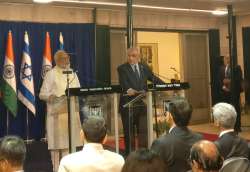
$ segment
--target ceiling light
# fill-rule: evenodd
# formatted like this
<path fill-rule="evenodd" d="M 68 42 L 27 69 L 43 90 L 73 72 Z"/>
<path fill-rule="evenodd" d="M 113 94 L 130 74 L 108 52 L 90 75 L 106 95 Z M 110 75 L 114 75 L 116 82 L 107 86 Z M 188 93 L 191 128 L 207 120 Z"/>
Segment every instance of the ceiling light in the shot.
<path fill-rule="evenodd" d="M 212 11 L 212 14 L 217 15 L 227 15 L 229 13 L 227 11 L 219 10 L 216 10 Z"/>
<path fill-rule="evenodd" d="M 54 0 L 33 0 L 33 2 L 38 3 L 50 3 Z"/>
<path fill-rule="evenodd" d="M 221 10 L 205 10 L 195 9 L 179 8 L 163 7 L 157 6 L 143 5 L 137 4 L 133 4 L 133 7 L 138 8 L 153 9 L 178 11 L 196 12 L 209 13 L 213 14 L 214 15 L 226 15 L 227 13 L 227 11 Z M 72 3 L 85 4 L 96 5 L 100 5 L 115 6 L 126 7 L 127 4 L 126 3 L 122 3 L 106 2 L 89 1 L 75 0 L 32 0 L 35 2 L 45 3 L 52 2 L 61 2 Z"/>

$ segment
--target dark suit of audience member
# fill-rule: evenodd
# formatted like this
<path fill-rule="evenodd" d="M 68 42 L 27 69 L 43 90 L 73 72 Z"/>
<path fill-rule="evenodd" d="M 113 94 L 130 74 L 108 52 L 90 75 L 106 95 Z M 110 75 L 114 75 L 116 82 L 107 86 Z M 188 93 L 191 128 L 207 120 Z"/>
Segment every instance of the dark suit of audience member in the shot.
<path fill-rule="evenodd" d="M 236 116 L 237 116 L 235 108 L 230 104 L 226 103 L 217 103 L 213 108 L 213 114 L 216 124 L 220 127 L 221 131 L 219 137 L 219 139 L 214 143 L 217 145 L 220 152 L 222 156 L 226 159 L 233 157 L 243 157 L 248 158 L 248 153 L 249 153 L 248 149 L 248 145 L 246 141 L 238 136 L 236 132 L 234 130 L 234 125 L 236 120 Z"/>
<path fill-rule="evenodd" d="M 190 130 L 189 130 L 187 126 L 190 120 L 192 112 L 192 108 L 190 104 L 186 100 L 182 98 L 178 98 L 173 100 L 169 103 L 168 109 L 169 111 L 167 115 L 167 120 L 171 127 L 167 134 L 155 140 L 152 145 L 151 149 L 157 152 L 163 159 L 168 167 L 169 172 L 185 172 L 191 168 L 188 162 L 189 154 L 191 146 L 196 142 L 202 139 L 202 135 L 194 133 Z"/>
<path fill-rule="evenodd" d="M 147 81 L 149 80 L 155 83 L 165 83 L 154 75 L 147 65 L 140 63 L 139 54 L 138 50 L 135 48 L 130 48 L 127 52 L 128 58 L 128 62 L 119 66 L 118 68 L 119 80 L 120 85 L 123 91 L 120 97 L 120 101 L 119 110 L 121 114 L 122 121 L 125 140 L 125 154 L 128 155 L 131 150 L 129 150 L 129 145 L 131 142 L 129 135 L 129 120 L 129 109 L 122 106 L 132 100 L 143 91 L 147 91 Z M 145 103 L 141 99 L 133 104 L 132 112 L 133 114 L 133 125 L 136 126 L 139 143 L 139 147 L 147 147 L 147 112 Z"/>
<path fill-rule="evenodd" d="M 238 65 L 234 67 L 233 67 L 232 71 L 234 72 L 234 84 L 235 90 L 234 88 L 234 93 L 232 93 L 231 86 L 231 76 L 230 59 L 227 55 L 224 60 L 225 61 L 225 65 L 221 66 L 220 71 L 220 88 L 221 102 L 224 102 L 232 104 L 235 108 L 237 113 L 237 117 L 234 129 L 238 132 L 242 131 L 241 130 L 241 119 L 240 100 L 240 94 L 242 91 L 242 81 L 243 83 L 242 72 L 241 67 Z M 232 99 L 232 95 L 234 94 L 235 98 L 235 100 Z"/>

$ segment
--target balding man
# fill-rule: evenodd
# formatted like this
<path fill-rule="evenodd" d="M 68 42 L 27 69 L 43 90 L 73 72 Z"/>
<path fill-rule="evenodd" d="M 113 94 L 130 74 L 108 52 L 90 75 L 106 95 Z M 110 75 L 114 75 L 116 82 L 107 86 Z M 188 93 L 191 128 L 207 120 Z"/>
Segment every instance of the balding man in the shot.
<path fill-rule="evenodd" d="M 190 162 L 192 170 L 192 172 L 218 172 L 222 166 L 223 164 L 223 159 L 218 150 L 217 149 L 216 145 L 212 142 L 204 140 L 198 142 L 193 145 L 190 151 Z"/>
<path fill-rule="evenodd" d="M 133 109 L 131 110 L 133 113 L 133 124 L 129 125 L 129 121 L 132 119 L 129 119 L 129 111 L 128 107 L 124 108 L 123 105 L 134 99 L 140 93 L 147 90 L 147 80 L 151 81 L 154 83 L 163 84 L 164 82 L 154 75 L 147 65 L 141 63 L 140 60 L 139 52 L 137 48 L 129 48 L 127 51 L 127 62 L 123 64 L 118 67 L 119 81 L 120 85 L 122 88 L 122 93 L 120 99 L 120 104 L 119 108 L 121 115 L 125 140 L 125 154 L 128 155 L 131 150 L 129 146 L 131 142 L 129 134 L 129 126 L 136 125 L 137 132 L 139 143 L 139 147 L 147 147 L 147 122 L 146 118 L 147 112 L 145 103 L 141 100 L 137 101 L 134 105 Z"/>
<path fill-rule="evenodd" d="M 233 157 L 248 157 L 248 146 L 246 141 L 238 136 L 237 133 L 234 128 L 237 116 L 236 110 L 235 109 L 231 104 L 225 103 L 219 103 L 215 105 L 214 105 L 212 113 L 215 120 L 216 126 L 217 124 L 221 131 L 219 135 L 219 139 L 215 142 L 218 147 L 220 152 L 222 156 L 226 159 Z"/>
<path fill-rule="evenodd" d="M 51 152 L 51 154 L 54 171 L 57 171 L 60 159 L 63 155 L 68 154 L 68 121 L 67 106 L 65 92 L 67 85 L 67 75 L 63 74 L 63 71 L 68 70 L 66 71 L 70 70 L 70 57 L 64 50 L 60 50 L 55 53 L 54 58 L 56 65 L 55 67 L 46 73 L 39 95 L 40 99 L 46 101 L 47 105 L 47 118 L 46 122 L 47 132 L 48 148 Z M 72 113 L 71 119 L 72 135 L 73 139 L 71 140 L 77 145 L 81 145 L 80 138 L 79 140 L 78 134 L 80 131 L 81 126 L 80 122 L 79 113 Z M 80 87 L 80 84 L 77 75 L 74 73 L 69 74 L 70 88 L 76 87 Z"/>

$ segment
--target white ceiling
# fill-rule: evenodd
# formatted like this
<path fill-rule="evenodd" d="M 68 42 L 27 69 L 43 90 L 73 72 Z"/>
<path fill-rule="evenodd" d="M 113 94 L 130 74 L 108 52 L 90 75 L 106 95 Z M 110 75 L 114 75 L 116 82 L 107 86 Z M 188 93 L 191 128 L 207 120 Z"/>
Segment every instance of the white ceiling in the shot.
<path fill-rule="evenodd" d="M 191 9 L 210 10 L 218 10 L 216 9 L 223 10 L 227 10 L 227 5 L 231 4 L 236 15 L 249 14 L 250 12 L 250 0 L 134 0 L 134 4 L 148 5 L 164 7 L 183 8 Z M 116 8 L 118 7 L 114 7 L 99 5 L 91 5 L 72 3 L 63 3 L 53 2 L 52 4 L 64 5 L 71 6 L 94 7 L 107 8 Z M 126 3 L 126 0 L 77 0 L 80 1 L 89 1 L 104 2 L 125 3 Z M 32 0 L 1 0 L 0 2 L 21 3 L 33 3 Z"/>

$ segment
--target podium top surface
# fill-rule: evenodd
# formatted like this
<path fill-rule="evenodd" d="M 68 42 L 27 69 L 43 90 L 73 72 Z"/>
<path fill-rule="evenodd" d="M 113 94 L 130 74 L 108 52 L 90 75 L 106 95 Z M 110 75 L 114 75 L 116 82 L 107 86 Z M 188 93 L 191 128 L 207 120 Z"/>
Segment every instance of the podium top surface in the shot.
<path fill-rule="evenodd" d="M 72 96 L 78 96 L 91 95 L 104 94 L 121 93 L 122 91 L 122 87 L 121 89 L 120 85 L 110 85 L 112 86 L 96 87 L 89 87 L 73 88 L 69 88 L 69 95 Z M 148 90 L 146 91 L 163 91 L 176 90 L 180 90 L 187 89 L 190 87 L 188 82 L 181 82 L 179 83 L 175 83 L 157 84 L 149 84 L 148 86 Z M 67 90 L 66 91 L 67 93 Z"/>

